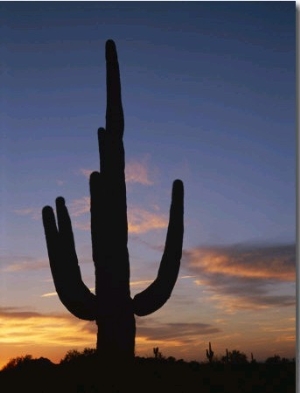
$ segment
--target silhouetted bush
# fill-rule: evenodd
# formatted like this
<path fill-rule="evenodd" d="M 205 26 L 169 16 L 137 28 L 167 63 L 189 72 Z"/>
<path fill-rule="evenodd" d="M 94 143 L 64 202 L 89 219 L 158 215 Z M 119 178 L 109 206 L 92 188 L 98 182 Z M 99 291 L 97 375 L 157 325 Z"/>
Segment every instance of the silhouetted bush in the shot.
<path fill-rule="evenodd" d="M 132 372 L 135 376 L 130 381 L 130 385 L 122 389 L 114 387 L 115 374 L 111 374 L 111 378 L 106 386 L 102 385 L 103 376 L 108 374 L 105 365 L 100 369 L 95 358 L 95 350 L 87 348 L 83 351 L 70 350 L 57 366 L 45 358 L 35 359 L 28 355 L 10 360 L 0 373 L 0 382 L 1 392 L 16 393 L 24 392 L 39 393 L 115 393 L 123 392 L 138 393 L 156 392 L 191 393 L 295 393 L 295 361 L 272 363 L 254 363 L 226 364 L 221 362 L 211 363 L 186 362 L 182 359 L 178 360 L 172 357 L 157 360 L 153 357 L 146 358 L 142 357 L 135 357 Z"/>
<path fill-rule="evenodd" d="M 278 355 L 274 355 L 274 356 L 267 358 L 265 362 L 267 364 L 280 364 L 293 362 L 295 360 L 290 360 L 286 358 L 282 358 Z"/>

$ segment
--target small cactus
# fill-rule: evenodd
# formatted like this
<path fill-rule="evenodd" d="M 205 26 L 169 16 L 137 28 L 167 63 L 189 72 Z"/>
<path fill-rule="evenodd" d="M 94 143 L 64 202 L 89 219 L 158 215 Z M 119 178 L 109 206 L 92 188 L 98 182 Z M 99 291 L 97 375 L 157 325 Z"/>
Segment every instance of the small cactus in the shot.
<path fill-rule="evenodd" d="M 159 350 L 159 347 L 154 347 L 153 350 L 155 358 L 156 359 L 160 359 L 162 358 L 162 354 Z"/>
<path fill-rule="evenodd" d="M 213 361 L 214 353 L 214 352 L 211 347 L 211 343 L 209 341 L 209 349 L 206 349 L 206 355 L 210 363 Z"/>
<path fill-rule="evenodd" d="M 229 362 L 229 353 L 227 348 L 226 350 L 226 354 L 224 357 L 223 355 L 221 359 L 223 363 L 228 364 Z"/>
<path fill-rule="evenodd" d="M 252 352 L 251 353 L 251 363 L 256 363 L 256 361 Z"/>

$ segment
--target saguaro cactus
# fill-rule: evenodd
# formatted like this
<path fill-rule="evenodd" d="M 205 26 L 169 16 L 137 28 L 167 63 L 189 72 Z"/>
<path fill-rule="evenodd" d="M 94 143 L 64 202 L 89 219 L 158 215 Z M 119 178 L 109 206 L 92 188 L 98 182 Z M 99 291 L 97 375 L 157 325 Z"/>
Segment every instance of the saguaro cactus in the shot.
<path fill-rule="evenodd" d="M 154 347 L 153 350 L 153 354 L 154 352 L 155 359 L 160 359 L 162 358 L 162 354 L 159 350 L 159 347 Z"/>
<path fill-rule="evenodd" d="M 226 352 L 225 359 L 226 363 L 229 363 L 229 352 L 227 348 L 226 347 Z"/>
<path fill-rule="evenodd" d="M 176 179 L 173 184 L 171 207 L 165 246 L 157 277 L 151 285 L 132 299 L 130 295 L 130 276 L 129 257 L 127 245 L 128 231 L 125 174 L 125 163 L 123 141 L 124 124 L 119 67 L 115 43 L 110 39 L 106 43 L 106 71 L 107 93 L 106 128 L 98 129 L 98 138 L 100 158 L 100 172 L 93 172 L 90 177 L 90 203 L 92 248 L 96 279 L 95 294 L 91 293 L 82 280 L 76 252 L 71 222 L 64 199 L 59 196 L 56 201 L 57 226 L 53 209 L 49 206 L 44 207 L 42 213 L 49 260 L 55 287 L 61 301 L 70 312 L 77 317 L 86 320 L 95 320 L 98 326 L 97 341 L 97 351 L 107 359 L 130 359 L 134 358 L 135 342 L 135 315 L 142 316 L 147 315 L 159 309 L 169 298 L 177 279 L 182 253 L 183 231 L 183 183 Z"/>
<path fill-rule="evenodd" d="M 209 349 L 206 349 L 206 355 L 210 363 L 213 361 L 214 351 L 212 351 L 211 343 L 209 341 Z"/>

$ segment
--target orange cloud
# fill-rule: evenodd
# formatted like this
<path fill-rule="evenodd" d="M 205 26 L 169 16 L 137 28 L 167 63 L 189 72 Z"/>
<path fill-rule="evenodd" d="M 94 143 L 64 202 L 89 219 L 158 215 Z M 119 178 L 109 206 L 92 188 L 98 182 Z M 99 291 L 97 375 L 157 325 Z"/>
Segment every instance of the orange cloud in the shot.
<path fill-rule="evenodd" d="M 294 245 L 256 246 L 231 246 L 200 247 L 183 252 L 187 268 L 198 276 L 194 281 L 196 285 L 206 286 L 209 299 L 213 303 L 215 308 L 219 309 L 228 314 L 233 314 L 242 309 L 253 310 L 261 310 L 276 307 L 285 307 L 290 306 L 295 307 L 295 267 L 296 258 Z"/>
<path fill-rule="evenodd" d="M 0 359 L 4 366 L 12 356 L 12 353 L 16 353 L 16 347 L 18 352 L 18 356 L 23 352 L 34 354 L 40 346 L 45 352 L 54 350 L 52 348 L 59 348 L 59 352 L 65 352 L 71 348 L 86 347 L 94 347 L 96 338 L 96 326 L 87 328 L 88 324 L 96 325 L 91 322 L 82 321 L 69 314 L 43 314 L 26 310 L 21 308 L 3 307 L 0 310 L 0 344 L 2 352 L 7 353 L 7 359 Z"/>
<path fill-rule="evenodd" d="M 151 284 L 154 280 L 154 279 L 147 280 L 145 279 L 143 280 L 139 280 L 131 281 L 130 284 L 131 287 L 137 287 L 139 290 L 139 288 L 144 289 L 146 286 L 147 285 Z M 178 277 L 178 280 L 190 278 L 194 278 L 196 276 L 182 276 Z"/>
<path fill-rule="evenodd" d="M 129 183 L 136 183 L 148 186 L 153 184 L 153 182 L 150 178 L 149 168 L 146 160 L 145 160 L 141 162 L 135 161 L 130 161 L 127 165 L 126 163 L 125 172 L 126 182 Z"/>
<path fill-rule="evenodd" d="M 218 247 L 214 248 L 196 248 L 189 251 L 186 254 L 188 258 L 188 263 L 191 269 L 198 269 L 207 273 L 244 278 L 273 279 L 283 281 L 295 282 L 295 255 L 292 247 L 279 247 L 251 248 Z"/>
<path fill-rule="evenodd" d="M 42 297 L 52 297 L 57 296 L 57 292 L 47 292 L 49 293 L 45 293 L 40 296 Z M 95 287 L 93 287 L 88 289 L 90 289 L 90 291 L 95 292 Z"/>
<path fill-rule="evenodd" d="M 141 160 L 132 160 L 126 164 L 125 169 L 125 177 L 127 183 L 135 183 L 147 186 L 153 185 L 153 180 L 151 179 L 149 165 L 148 166 L 149 156 L 147 156 Z M 79 172 L 87 178 L 89 178 L 93 170 L 89 169 L 85 169 L 81 168 Z"/>
<path fill-rule="evenodd" d="M 78 345 L 78 341 L 82 340 L 89 342 L 92 338 L 90 331 L 85 329 L 85 325 L 91 322 L 82 321 L 68 314 L 42 314 L 37 312 L 27 311 L 22 308 L 12 307 L 0 307 L 0 344 L 17 344 L 20 346 L 34 343 L 37 345 L 41 343 L 49 345 L 61 345 L 69 347 L 71 345 Z M 82 332 L 87 331 L 87 335 L 83 337 Z M 95 341 L 95 336 L 92 340 Z"/>
<path fill-rule="evenodd" d="M 147 231 L 166 228 L 168 224 L 167 218 L 163 216 L 158 213 L 152 212 L 136 207 L 128 209 L 128 225 L 129 233 L 135 234 L 149 232 Z"/>
<path fill-rule="evenodd" d="M 6 256 L 2 257 L 3 266 L 5 266 L 0 270 L 5 273 L 10 273 L 22 271 L 36 270 L 41 269 L 47 268 L 49 267 L 49 263 L 47 259 L 36 259 L 26 256 L 12 256 L 8 257 Z"/>

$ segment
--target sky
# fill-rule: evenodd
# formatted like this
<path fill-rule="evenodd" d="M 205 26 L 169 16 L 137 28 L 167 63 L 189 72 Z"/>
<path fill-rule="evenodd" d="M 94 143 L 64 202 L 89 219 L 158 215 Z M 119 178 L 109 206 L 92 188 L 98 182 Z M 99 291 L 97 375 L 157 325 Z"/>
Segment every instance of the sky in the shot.
<path fill-rule="evenodd" d="M 295 86 L 296 34 L 296 10 L 294 2 L 0 2 L 1 52 L 0 158 L 1 162 L 0 217 L 0 369 L 11 358 L 28 354 L 58 362 L 70 350 L 96 347 L 96 327 L 94 322 L 81 321 L 67 311 L 57 298 L 50 271 L 41 214 L 44 205 L 54 206 L 56 196 L 63 196 L 70 211 L 79 261 L 84 283 L 94 289 L 94 270 L 90 237 L 88 177 L 91 172 L 99 169 L 97 129 L 105 124 L 106 96 L 105 41 L 112 38 L 116 43 L 120 67 L 125 125 L 124 142 L 126 158 L 126 175 L 132 296 L 144 289 L 156 276 L 163 250 L 168 222 L 172 182 L 178 178 L 184 182 L 184 242 L 180 273 L 171 298 L 160 310 L 146 317 L 137 317 L 136 356 L 153 356 L 153 348 L 158 346 L 163 355 L 190 360 L 205 361 L 209 341 L 216 356 L 224 356 L 226 348 L 238 350 L 261 361 L 276 354 L 289 358 L 295 357 L 296 284 L 296 91 Z"/>

